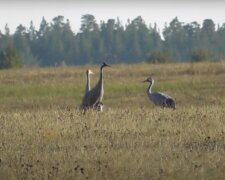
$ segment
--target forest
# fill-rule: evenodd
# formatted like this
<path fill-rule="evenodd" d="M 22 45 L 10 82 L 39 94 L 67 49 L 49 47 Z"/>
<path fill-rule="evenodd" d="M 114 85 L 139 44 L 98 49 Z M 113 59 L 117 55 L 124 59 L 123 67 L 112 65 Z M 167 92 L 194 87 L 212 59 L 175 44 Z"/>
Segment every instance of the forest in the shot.
<path fill-rule="evenodd" d="M 212 19 L 205 19 L 200 25 L 198 22 L 184 23 L 179 21 L 178 17 L 173 18 L 170 23 L 166 24 L 162 30 L 158 28 L 157 24 L 146 24 L 143 18 L 140 15 L 132 20 L 128 19 L 125 25 L 121 23 L 120 19 L 108 19 L 107 22 L 102 21 L 98 24 L 93 14 L 86 14 L 81 16 L 81 23 L 79 32 L 72 31 L 69 19 L 65 19 L 63 15 L 53 18 L 51 22 L 47 22 L 43 17 L 38 29 L 35 28 L 31 20 L 30 27 L 26 27 L 21 24 L 17 26 L 16 30 L 13 34 L 6 23 L 4 32 L 0 32 L 0 69 L 15 67 L 47 67 L 65 65 L 73 65 L 96 64 L 106 61 L 111 64 L 120 63 L 138 63 L 142 62 L 153 63 L 193 62 L 204 61 L 220 61 L 225 59 L 225 23 L 221 25 L 216 25 Z"/>

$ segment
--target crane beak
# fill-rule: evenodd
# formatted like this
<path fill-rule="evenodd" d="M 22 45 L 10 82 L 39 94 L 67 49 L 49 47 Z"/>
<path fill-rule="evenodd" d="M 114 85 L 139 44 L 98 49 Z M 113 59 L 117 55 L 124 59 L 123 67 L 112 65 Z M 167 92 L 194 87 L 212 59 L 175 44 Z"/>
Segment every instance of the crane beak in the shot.
<path fill-rule="evenodd" d="M 153 82 L 148 79 L 145 80 L 141 82 L 146 82 L 151 83 Z"/>
<path fill-rule="evenodd" d="M 90 73 L 90 74 L 94 74 L 91 70 Z"/>
<path fill-rule="evenodd" d="M 106 67 L 106 66 L 110 67 L 110 65 L 109 65 L 104 62 L 103 61 L 103 66 Z"/>
<path fill-rule="evenodd" d="M 112 67 L 110 65 L 106 64 L 104 65 L 107 67 Z"/>

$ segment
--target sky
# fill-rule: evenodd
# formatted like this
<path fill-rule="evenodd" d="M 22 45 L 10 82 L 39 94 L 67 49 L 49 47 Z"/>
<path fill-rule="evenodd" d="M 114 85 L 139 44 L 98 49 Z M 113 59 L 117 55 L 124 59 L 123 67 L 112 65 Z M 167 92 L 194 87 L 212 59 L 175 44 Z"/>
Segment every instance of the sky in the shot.
<path fill-rule="evenodd" d="M 216 25 L 225 23 L 225 1 L 221 0 L 169 0 L 78 0 L 6 0 L 4 1 L 0 0 L 0 29 L 4 34 L 4 28 L 7 23 L 11 33 L 14 33 L 17 26 L 21 24 L 28 28 L 30 24 L 30 21 L 33 21 L 35 27 L 38 31 L 43 16 L 50 23 L 55 16 L 62 15 L 66 19 L 70 20 L 71 27 L 74 32 L 78 32 L 81 24 L 81 16 L 85 14 L 93 14 L 98 24 L 101 20 L 106 21 L 109 19 L 116 19 L 118 16 L 124 26 L 126 24 L 128 19 L 132 20 L 139 15 L 143 18 L 147 25 L 156 23 L 161 31 L 166 23 L 168 24 L 177 16 L 180 22 L 188 23 L 196 21 L 201 25 L 204 19 L 212 19 Z"/>

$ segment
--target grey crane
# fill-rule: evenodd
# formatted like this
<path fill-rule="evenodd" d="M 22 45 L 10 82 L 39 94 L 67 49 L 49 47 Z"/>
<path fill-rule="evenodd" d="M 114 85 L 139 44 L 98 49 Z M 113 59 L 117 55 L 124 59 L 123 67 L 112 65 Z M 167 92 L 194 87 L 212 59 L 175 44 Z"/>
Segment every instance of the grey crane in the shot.
<path fill-rule="evenodd" d="M 90 91 L 91 87 L 90 82 L 90 75 L 93 74 L 95 74 L 89 69 L 87 69 L 86 72 L 87 79 L 86 80 L 86 84 L 85 93 L 82 100 L 82 104 L 81 104 L 80 108 L 83 109 L 83 105 L 86 97 L 87 95 L 86 94 Z"/>
<path fill-rule="evenodd" d="M 176 105 L 174 99 L 171 97 L 161 92 L 152 92 L 151 90 L 154 83 L 154 79 L 152 77 L 148 77 L 144 82 L 149 82 L 150 84 L 148 88 L 147 89 L 147 94 L 149 98 L 155 105 L 160 106 L 164 108 L 166 107 L 169 108 L 176 109 Z"/>
<path fill-rule="evenodd" d="M 109 65 L 104 62 L 103 63 L 100 68 L 100 77 L 98 82 L 91 90 L 86 93 L 84 98 L 83 99 L 82 105 L 81 105 L 83 109 L 86 109 L 91 108 L 96 109 L 102 111 L 103 107 L 103 103 L 102 102 L 104 94 L 104 90 L 103 77 L 103 68 L 109 66 Z"/>
<path fill-rule="evenodd" d="M 86 72 L 87 79 L 85 91 L 85 94 L 89 92 L 91 88 L 90 83 L 90 75 L 93 74 L 95 74 L 89 69 L 87 69 Z"/>

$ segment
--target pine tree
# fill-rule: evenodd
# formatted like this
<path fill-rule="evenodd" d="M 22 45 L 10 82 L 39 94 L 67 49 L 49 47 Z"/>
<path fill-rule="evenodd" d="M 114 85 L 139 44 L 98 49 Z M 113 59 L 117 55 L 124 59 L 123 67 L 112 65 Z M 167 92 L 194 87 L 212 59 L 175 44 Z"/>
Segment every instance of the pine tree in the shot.
<path fill-rule="evenodd" d="M 22 66 L 21 61 L 18 54 L 17 53 L 16 49 L 14 49 L 16 48 L 12 46 L 14 45 L 8 45 L 5 50 L 0 52 L 0 69 L 17 68 L 23 67 Z"/>

